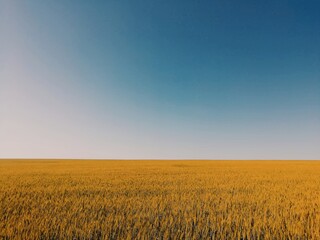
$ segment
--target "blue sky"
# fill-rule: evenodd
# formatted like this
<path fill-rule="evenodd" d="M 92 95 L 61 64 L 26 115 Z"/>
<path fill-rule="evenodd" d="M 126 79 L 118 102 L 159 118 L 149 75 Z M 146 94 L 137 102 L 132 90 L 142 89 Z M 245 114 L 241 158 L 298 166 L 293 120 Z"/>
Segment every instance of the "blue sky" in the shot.
<path fill-rule="evenodd" d="M 255 1 L 251 0 L 239 1 L 87 1 L 15 1 L 3 0 L 0 6 L 0 157 L 53 158 L 107 158 L 270 159 L 320 159 L 320 1 Z"/>

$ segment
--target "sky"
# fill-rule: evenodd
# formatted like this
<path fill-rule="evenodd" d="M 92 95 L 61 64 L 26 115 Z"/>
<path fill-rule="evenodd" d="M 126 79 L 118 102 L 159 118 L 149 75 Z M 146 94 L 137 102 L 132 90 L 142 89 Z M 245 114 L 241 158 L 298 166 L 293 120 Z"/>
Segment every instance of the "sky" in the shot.
<path fill-rule="evenodd" d="M 195 1 L 149 0 L 125 1 L 121 0 L 85 1 L 0 0 L 0 158 L 88 158 L 111 159 L 320 159 L 320 2 L 316 0 L 272 0 L 268 1 L 252 0 L 227 0 Z"/>

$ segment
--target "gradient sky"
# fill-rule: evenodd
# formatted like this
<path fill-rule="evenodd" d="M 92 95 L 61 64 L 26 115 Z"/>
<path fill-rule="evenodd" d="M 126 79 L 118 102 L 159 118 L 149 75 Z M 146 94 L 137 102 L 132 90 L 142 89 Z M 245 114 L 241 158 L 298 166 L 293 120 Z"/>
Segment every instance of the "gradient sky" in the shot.
<path fill-rule="evenodd" d="M 188 0 L 86 1 L 0 0 L 0 158 L 145 158 L 268 159 L 320 159 L 320 2 L 316 0 L 274 0 L 266 1 L 248 0 L 240 1 L 234 0 L 202 1 Z"/>

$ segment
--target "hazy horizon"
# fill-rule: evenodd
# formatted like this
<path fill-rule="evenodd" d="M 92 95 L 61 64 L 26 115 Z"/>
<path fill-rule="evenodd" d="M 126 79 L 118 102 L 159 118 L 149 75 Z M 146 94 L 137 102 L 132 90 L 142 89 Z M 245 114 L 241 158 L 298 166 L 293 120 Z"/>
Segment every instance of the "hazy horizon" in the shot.
<path fill-rule="evenodd" d="M 58 1 L 46 2 L 38 0 L 22 1 L 3 0 L 0 4 L 0 158 L 145 159 L 267 159 L 320 160 L 320 1 L 235 1 L 149 1 L 141 0 L 132 2 L 112 1 Z"/>

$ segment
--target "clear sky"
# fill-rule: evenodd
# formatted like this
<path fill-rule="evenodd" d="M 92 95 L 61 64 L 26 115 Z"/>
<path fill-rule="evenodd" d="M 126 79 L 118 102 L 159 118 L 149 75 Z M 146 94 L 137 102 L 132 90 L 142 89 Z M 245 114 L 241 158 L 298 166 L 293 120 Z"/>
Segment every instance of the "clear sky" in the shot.
<path fill-rule="evenodd" d="M 320 0 L 272 0 L 268 1 L 252 0 L 226 0 L 196 1 L 148 0 L 126 1 L 119 0 L 87 1 L 0 0 L 0 158 L 147 158 L 266 159 L 320 159 Z"/>

